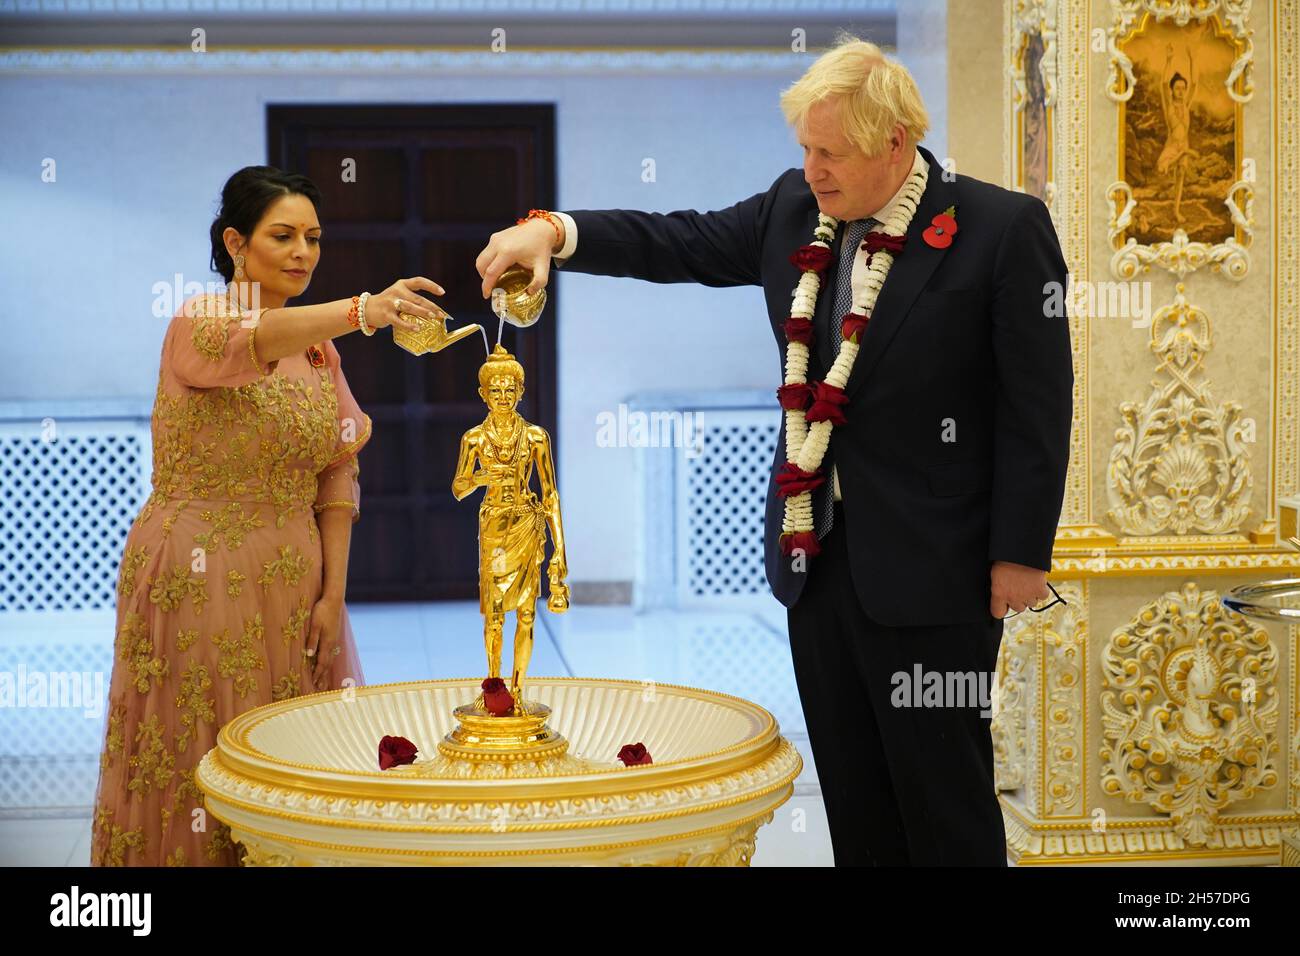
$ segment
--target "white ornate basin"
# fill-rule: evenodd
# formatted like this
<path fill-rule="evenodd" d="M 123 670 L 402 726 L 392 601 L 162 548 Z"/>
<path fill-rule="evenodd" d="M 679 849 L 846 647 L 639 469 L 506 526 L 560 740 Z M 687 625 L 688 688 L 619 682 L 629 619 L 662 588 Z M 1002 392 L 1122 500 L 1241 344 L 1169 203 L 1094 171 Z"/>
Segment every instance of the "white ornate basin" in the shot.
<path fill-rule="evenodd" d="M 569 753 L 592 763 L 591 771 L 566 775 L 451 779 L 418 776 L 414 767 L 378 770 L 377 744 L 384 735 L 406 736 L 420 748 L 419 760 L 435 755 L 438 742 L 456 725 L 452 710 L 475 697 L 478 678 L 378 685 L 316 694 L 267 705 L 238 716 L 221 730 L 217 747 L 204 756 L 196 775 L 208 812 L 230 826 L 233 838 L 247 849 L 246 863 L 257 865 L 615 864 L 748 865 L 758 830 L 789 797 L 803 761 L 766 710 L 743 699 L 699 689 L 603 679 L 529 678 L 528 697 L 552 708 L 549 725 L 569 740 Z M 616 759 L 622 744 L 644 742 L 655 763 L 624 768 Z"/>

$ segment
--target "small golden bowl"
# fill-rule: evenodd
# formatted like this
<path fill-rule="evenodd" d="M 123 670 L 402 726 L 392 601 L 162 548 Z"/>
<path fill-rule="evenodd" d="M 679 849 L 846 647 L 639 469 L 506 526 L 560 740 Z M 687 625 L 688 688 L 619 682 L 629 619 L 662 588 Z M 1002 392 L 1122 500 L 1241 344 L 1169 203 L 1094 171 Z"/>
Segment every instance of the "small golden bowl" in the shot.
<path fill-rule="evenodd" d="M 545 287 L 530 296 L 526 290 L 533 277 L 531 270 L 518 266 L 512 266 L 501 275 L 493 291 L 493 308 L 495 313 L 498 307 L 496 303 L 496 289 L 502 289 L 504 294 L 501 306 L 506 314 L 503 319 L 511 324 L 521 328 L 529 327 L 538 320 L 545 305 L 547 297 Z"/>

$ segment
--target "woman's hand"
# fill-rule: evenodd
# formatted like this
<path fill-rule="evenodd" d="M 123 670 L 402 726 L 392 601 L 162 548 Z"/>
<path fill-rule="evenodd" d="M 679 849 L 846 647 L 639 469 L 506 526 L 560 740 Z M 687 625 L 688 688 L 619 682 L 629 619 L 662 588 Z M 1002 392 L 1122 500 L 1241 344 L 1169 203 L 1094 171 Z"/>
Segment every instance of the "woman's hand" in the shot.
<path fill-rule="evenodd" d="M 382 292 L 369 296 L 366 306 L 366 325 L 374 330 L 390 326 L 416 331 L 418 327 L 415 322 L 402 317 L 402 313 L 433 319 L 440 315 L 428 307 L 428 302 L 419 295 L 419 291 L 427 291 L 437 295 L 445 294 L 444 288 L 424 277 L 418 276 L 399 280 Z"/>
<path fill-rule="evenodd" d="M 313 685 L 328 671 L 340 650 L 338 639 L 341 624 L 342 598 L 326 594 L 319 599 L 312 610 L 304 653 L 305 657 L 305 667 L 310 675 Z"/>

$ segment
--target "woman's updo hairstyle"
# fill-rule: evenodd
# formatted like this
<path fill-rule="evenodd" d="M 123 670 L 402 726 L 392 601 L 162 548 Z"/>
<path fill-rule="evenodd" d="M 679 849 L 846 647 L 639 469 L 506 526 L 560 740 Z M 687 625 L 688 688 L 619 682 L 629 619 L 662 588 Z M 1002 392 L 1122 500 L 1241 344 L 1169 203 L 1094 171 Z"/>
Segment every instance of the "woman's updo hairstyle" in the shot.
<path fill-rule="evenodd" d="M 309 178 L 300 174 L 288 173 L 272 166 L 249 166 L 241 169 L 229 178 L 222 189 L 221 208 L 210 228 L 211 250 L 211 267 L 229 283 L 234 277 L 234 263 L 226 248 L 222 234 L 230 226 L 247 239 L 272 204 L 285 195 L 298 194 L 306 196 L 319 211 L 321 200 L 320 191 Z"/>

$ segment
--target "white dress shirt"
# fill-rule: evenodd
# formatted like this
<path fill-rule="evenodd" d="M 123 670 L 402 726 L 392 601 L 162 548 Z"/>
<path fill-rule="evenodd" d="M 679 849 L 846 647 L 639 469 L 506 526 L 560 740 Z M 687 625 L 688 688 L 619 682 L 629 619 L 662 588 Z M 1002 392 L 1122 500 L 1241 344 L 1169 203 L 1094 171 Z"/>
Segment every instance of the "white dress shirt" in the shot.
<path fill-rule="evenodd" d="M 577 227 L 572 217 L 563 212 L 553 212 L 562 221 L 565 232 L 565 241 L 560 251 L 553 256 L 554 264 L 559 267 L 575 252 L 577 243 Z M 882 224 L 892 212 L 900 197 L 908 179 L 926 162 L 919 150 L 914 150 L 913 162 L 907 177 L 893 196 L 878 210 L 869 215 Z M 851 279 L 854 301 L 857 301 L 868 273 L 867 253 L 859 248 L 853 264 Z M 833 488 L 833 496 L 836 501 L 842 499 L 837 470 L 833 466 L 832 470 Z M 823 290 L 824 295 L 832 290 Z"/>

